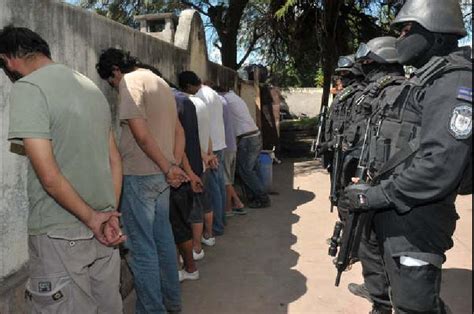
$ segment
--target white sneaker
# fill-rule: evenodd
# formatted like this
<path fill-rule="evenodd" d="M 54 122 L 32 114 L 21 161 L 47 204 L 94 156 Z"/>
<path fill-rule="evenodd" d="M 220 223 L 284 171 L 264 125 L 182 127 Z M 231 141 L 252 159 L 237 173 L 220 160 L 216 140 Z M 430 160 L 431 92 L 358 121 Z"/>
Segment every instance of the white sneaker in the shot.
<path fill-rule="evenodd" d="M 182 282 L 186 280 L 198 280 L 200 276 L 198 270 L 192 273 L 190 273 L 183 269 L 178 272 L 179 276 L 179 282 Z"/>
<path fill-rule="evenodd" d="M 216 240 L 215 237 L 211 237 L 206 239 L 203 235 L 200 242 L 206 245 L 206 246 L 210 246 L 211 247 L 215 245 L 216 244 Z"/>
<path fill-rule="evenodd" d="M 195 252 L 193 248 L 193 258 L 195 261 L 202 260 L 204 258 L 205 254 L 203 249 L 198 253 Z"/>

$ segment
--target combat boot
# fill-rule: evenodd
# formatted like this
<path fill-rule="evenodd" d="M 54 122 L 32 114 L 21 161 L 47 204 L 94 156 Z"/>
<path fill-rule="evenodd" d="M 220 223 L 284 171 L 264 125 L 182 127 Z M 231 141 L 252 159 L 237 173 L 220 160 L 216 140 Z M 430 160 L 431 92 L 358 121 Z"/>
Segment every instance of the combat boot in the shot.
<path fill-rule="evenodd" d="M 356 296 L 364 298 L 368 300 L 372 303 L 373 303 L 373 301 L 371 297 L 369 292 L 366 287 L 365 284 L 361 284 L 351 283 L 348 286 L 348 290 L 353 294 Z"/>

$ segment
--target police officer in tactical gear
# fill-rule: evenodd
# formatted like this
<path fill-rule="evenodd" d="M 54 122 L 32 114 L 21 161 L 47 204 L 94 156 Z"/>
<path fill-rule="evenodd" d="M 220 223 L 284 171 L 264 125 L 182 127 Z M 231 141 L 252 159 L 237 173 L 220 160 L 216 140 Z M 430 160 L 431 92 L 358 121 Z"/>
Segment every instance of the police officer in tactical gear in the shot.
<path fill-rule="evenodd" d="M 328 115 L 326 125 L 324 131 L 324 135 L 323 140 L 317 148 L 318 155 L 323 157 L 323 163 L 325 168 L 331 173 L 331 166 L 333 158 L 333 150 L 336 135 L 342 133 L 344 126 L 344 121 L 346 105 L 351 102 L 356 92 L 365 88 L 363 83 L 364 76 L 360 65 L 355 62 L 355 55 L 348 55 L 346 56 L 341 56 L 338 61 L 338 66 L 335 71 L 335 73 L 341 76 L 344 89 L 337 94 L 328 111 Z"/>
<path fill-rule="evenodd" d="M 340 75 L 343 87 L 347 87 L 353 84 L 359 77 L 363 76 L 362 70 L 361 70 L 360 66 L 356 64 L 355 59 L 355 55 L 353 54 L 351 55 L 343 56 L 339 57 L 338 62 L 338 66 L 335 71 L 336 74 Z"/>
<path fill-rule="evenodd" d="M 356 92 L 365 89 L 365 84 L 363 83 L 364 77 L 362 70 L 359 64 L 355 63 L 354 55 L 349 55 L 340 57 L 338 63 L 338 68 L 334 71 L 340 75 L 343 83 L 344 89 L 337 94 L 329 110 L 328 117 L 328 122 L 325 131 L 325 138 L 326 142 L 321 145 L 321 149 L 327 149 L 332 147 L 334 138 L 336 134 L 342 133 L 344 126 L 344 122 L 346 106 L 351 103 Z"/>
<path fill-rule="evenodd" d="M 384 94 L 384 89 L 395 85 L 399 85 L 405 81 L 403 66 L 398 61 L 397 52 L 395 46 L 397 39 L 394 37 L 386 36 L 372 39 L 366 44 L 362 42 L 356 54 L 356 62 L 360 64 L 365 77 L 364 82 L 366 86 L 365 90 L 357 91 L 352 103 L 347 108 L 344 124 L 344 143 L 343 147 L 344 153 L 342 184 L 344 188 L 355 174 L 364 140 L 368 120 L 378 105 L 380 99 Z"/>
<path fill-rule="evenodd" d="M 361 44 L 356 54 L 356 61 L 361 64 L 366 76 L 365 80 L 367 87 L 355 99 L 346 123 L 348 127 L 344 130 L 346 151 L 344 163 L 343 186 L 347 186 L 352 177 L 356 177 L 357 168 L 366 165 L 365 155 L 367 155 L 368 143 L 368 122 L 371 117 L 379 108 L 381 99 L 390 94 L 398 92 L 398 87 L 406 81 L 403 67 L 398 61 L 398 55 L 395 47 L 397 39 L 389 36 L 372 39 L 366 44 Z M 392 309 L 388 291 L 389 285 L 386 278 L 382 259 L 374 231 L 369 233 L 363 232 L 359 249 L 358 256 L 361 263 L 364 280 L 364 285 L 349 284 L 349 289 L 352 293 L 370 300 L 373 304 L 372 313 L 391 313 Z"/>
<path fill-rule="evenodd" d="M 374 215 L 373 223 L 391 290 L 392 305 L 397 313 L 446 313 L 445 305 L 440 298 L 441 268 L 446 258 L 444 253 L 453 246 L 452 236 L 458 219 L 454 203 L 459 192 L 468 193 L 473 191 L 462 189 L 469 186 L 469 179 L 463 175 L 472 172 L 472 68 L 470 48 L 458 49 L 457 40 L 466 35 L 458 0 L 407 0 L 393 24 L 401 29 L 401 35 L 397 42 L 397 48 L 401 62 L 418 67 L 411 79 L 403 85 L 397 96 L 389 95 L 382 102 L 383 114 L 379 114 L 379 123 L 376 134 L 372 136 L 369 161 L 376 165 L 369 170 L 370 184 L 355 184 L 348 187 L 338 204 L 353 211 L 369 212 Z"/>

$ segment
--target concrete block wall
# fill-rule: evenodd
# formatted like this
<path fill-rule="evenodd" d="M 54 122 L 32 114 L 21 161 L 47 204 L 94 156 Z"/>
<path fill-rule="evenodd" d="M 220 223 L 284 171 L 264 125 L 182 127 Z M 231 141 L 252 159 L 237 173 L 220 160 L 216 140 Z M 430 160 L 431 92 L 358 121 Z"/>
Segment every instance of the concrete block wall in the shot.
<path fill-rule="evenodd" d="M 121 48 L 129 51 L 146 63 L 156 66 L 169 81 L 176 82 L 178 72 L 185 70 L 194 70 L 205 80 L 211 80 L 225 86 L 237 87 L 237 76 L 236 72 L 208 61 L 204 30 L 199 14 L 191 10 L 183 12 L 177 28 L 175 45 L 160 40 L 107 19 L 96 14 L 58 1 L 48 0 L 0 0 L 0 29 L 9 24 L 27 27 L 40 34 L 50 45 L 54 61 L 68 65 L 89 77 L 105 92 L 115 116 L 116 97 L 106 82 L 100 79 L 95 68 L 100 52 L 109 47 Z M 0 73 L 0 286 L 4 287 L 7 279 L 23 268 L 28 259 L 26 226 L 28 211 L 26 192 L 26 180 L 27 162 L 25 157 L 13 154 L 7 141 L 9 104 L 7 98 L 12 85 L 3 73 Z M 0 295 L 0 313 L 2 300 Z"/>

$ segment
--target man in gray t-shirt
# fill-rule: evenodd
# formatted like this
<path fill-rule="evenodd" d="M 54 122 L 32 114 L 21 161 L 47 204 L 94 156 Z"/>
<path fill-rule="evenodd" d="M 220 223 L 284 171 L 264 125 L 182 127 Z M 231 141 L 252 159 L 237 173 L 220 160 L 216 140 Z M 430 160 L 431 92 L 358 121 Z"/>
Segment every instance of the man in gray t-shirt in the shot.
<path fill-rule="evenodd" d="M 29 162 L 27 187 L 30 209 L 28 225 L 30 262 L 30 278 L 27 284 L 27 300 L 31 301 L 35 313 L 121 313 L 122 303 L 119 291 L 120 257 L 116 246 L 124 240 L 118 224 L 118 214 L 115 210 L 120 196 L 122 175 L 121 162 L 112 132 L 111 115 L 107 101 L 95 84 L 83 75 L 51 60 L 48 44 L 37 34 L 26 28 L 6 27 L 0 31 L 0 66 L 14 83 L 10 97 L 10 119 L 8 139 L 24 146 Z"/>

